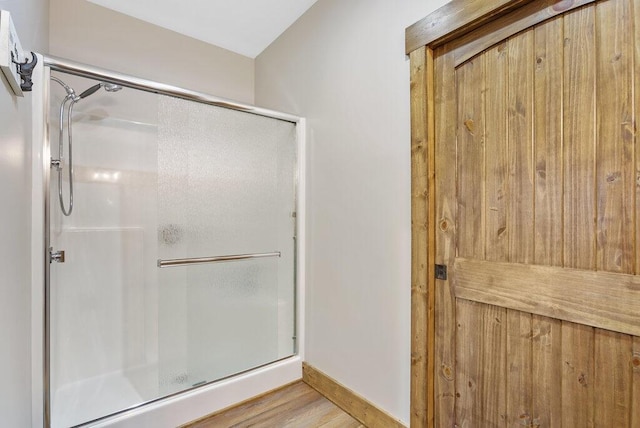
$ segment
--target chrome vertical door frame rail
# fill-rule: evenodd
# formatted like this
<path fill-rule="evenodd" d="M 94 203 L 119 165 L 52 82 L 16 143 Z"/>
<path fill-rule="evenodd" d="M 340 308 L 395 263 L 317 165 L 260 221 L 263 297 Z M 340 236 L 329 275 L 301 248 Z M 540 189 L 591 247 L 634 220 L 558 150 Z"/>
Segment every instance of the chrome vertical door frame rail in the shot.
<path fill-rule="evenodd" d="M 118 84 L 125 87 L 187 100 L 290 122 L 303 129 L 297 136 L 304 135 L 304 119 L 298 116 L 253 106 L 199 92 L 157 82 L 56 57 L 43 55 L 43 63 L 45 70 L 44 87 L 45 139 L 43 147 L 44 225 L 44 308 L 43 345 L 44 349 L 43 364 L 44 389 L 43 394 L 43 428 L 51 428 L 51 368 L 50 364 L 51 340 L 51 288 L 49 247 L 51 243 L 50 206 L 50 167 L 51 151 L 48 125 L 50 112 L 50 91 L 49 78 L 51 70 L 97 80 Z M 300 233 L 297 213 L 294 228 L 294 336 L 297 336 L 298 322 L 298 278 L 297 273 L 298 255 L 297 240 Z M 294 194 L 294 205 L 297 212 L 302 211 L 297 193 L 305 186 L 299 186 L 301 164 L 297 161 L 294 169 L 296 176 Z M 183 391 L 165 397 L 161 397 L 129 408 L 122 411 L 132 410 L 153 402 L 181 394 Z M 258 257 L 280 256 L 279 252 L 261 253 Z M 303 146 L 298 145 L 298 150 L 304 150 Z M 164 260 L 170 264 L 175 260 Z M 297 339 L 295 351 L 298 352 Z M 240 257 L 244 259 L 257 257 Z"/>
<path fill-rule="evenodd" d="M 274 111 L 253 106 L 195 91 L 124 74 L 117 72 L 87 65 L 64 59 L 44 55 L 44 65 L 54 70 L 87 78 L 104 81 L 121 85 L 121 86 L 164 95 L 245 112 L 295 123 L 299 123 L 301 118 L 290 114 Z"/>

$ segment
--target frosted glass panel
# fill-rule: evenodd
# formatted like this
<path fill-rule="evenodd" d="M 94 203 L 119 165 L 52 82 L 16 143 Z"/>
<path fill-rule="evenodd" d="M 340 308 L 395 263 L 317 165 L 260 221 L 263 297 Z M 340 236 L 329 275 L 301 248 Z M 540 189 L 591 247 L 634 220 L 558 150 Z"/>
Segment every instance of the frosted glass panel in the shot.
<path fill-rule="evenodd" d="M 52 427 L 66 427 L 91 421 L 205 383 L 212 382 L 293 355 L 295 348 L 294 266 L 296 141 L 292 123 L 125 88 L 116 94 L 99 91 L 76 104 L 73 123 L 75 178 L 74 210 L 70 217 L 62 216 L 57 199 L 57 173 L 52 169 L 50 228 L 51 246 L 66 253 L 66 263 L 50 265 L 51 397 Z M 282 256 L 222 263 L 159 268 L 157 260 L 277 252 Z M 65 91 L 52 81 L 50 129 L 52 150 L 55 157 L 58 143 L 57 113 Z M 97 81 L 61 74 L 56 74 L 79 93 Z M 64 199 L 69 201 L 67 172 L 63 177 Z"/>
<path fill-rule="evenodd" d="M 159 255 L 160 259 L 193 258 L 271 252 L 281 252 L 280 258 L 230 262 L 223 264 L 167 268 L 160 271 L 160 305 L 161 323 L 166 322 L 167 328 L 161 330 L 160 353 L 160 375 L 166 382 L 169 391 L 177 381 L 192 385 L 223 377 L 293 354 L 293 292 L 295 127 L 291 123 L 172 98 L 162 98 L 159 107 Z"/>

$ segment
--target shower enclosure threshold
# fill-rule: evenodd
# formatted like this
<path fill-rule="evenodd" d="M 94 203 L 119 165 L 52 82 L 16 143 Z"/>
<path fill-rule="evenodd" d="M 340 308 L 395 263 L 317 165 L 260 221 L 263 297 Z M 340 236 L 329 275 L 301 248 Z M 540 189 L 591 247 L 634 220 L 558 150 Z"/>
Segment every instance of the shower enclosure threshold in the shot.
<path fill-rule="evenodd" d="M 130 409 L 76 426 L 96 428 L 132 428 L 144 426 L 152 426 L 156 428 L 173 428 L 218 411 L 298 380 L 302 379 L 302 357 L 296 355 L 213 382 L 165 397 L 141 404 Z M 110 380 L 115 383 L 115 378 Z M 56 423 L 54 427 L 59 428 Z"/>

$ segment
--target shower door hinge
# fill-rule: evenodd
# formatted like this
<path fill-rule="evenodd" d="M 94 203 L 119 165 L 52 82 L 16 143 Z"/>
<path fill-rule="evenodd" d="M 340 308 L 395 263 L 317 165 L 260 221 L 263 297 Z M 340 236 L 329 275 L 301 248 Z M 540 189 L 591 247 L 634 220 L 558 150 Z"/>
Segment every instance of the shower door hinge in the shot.
<path fill-rule="evenodd" d="M 63 164 L 61 159 L 55 159 L 51 158 L 50 164 L 52 168 L 54 168 L 59 171 L 59 170 L 63 169 Z"/>
<path fill-rule="evenodd" d="M 435 267 L 435 277 L 436 279 L 445 280 L 447 279 L 447 266 L 445 265 L 436 264 Z"/>
<path fill-rule="evenodd" d="M 49 250 L 49 262 L 52 263 L 52 262 L 63 263 L 65 262 L 65 251 L 63 250 L 55 251 L 54 252 L 52 247 L 50 247 Z"/>

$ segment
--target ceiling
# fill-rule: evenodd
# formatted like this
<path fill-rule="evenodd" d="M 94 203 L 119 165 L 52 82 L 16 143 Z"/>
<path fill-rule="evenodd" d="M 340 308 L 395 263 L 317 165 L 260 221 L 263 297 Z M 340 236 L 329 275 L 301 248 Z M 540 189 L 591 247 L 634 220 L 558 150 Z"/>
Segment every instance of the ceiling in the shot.
<path fill-rule="evenodd" d="M 139 19 L 226 49 L 251 58 L 255 58 L 318 0 L 134 0 L 87 0 L 93 3 Z"/>

